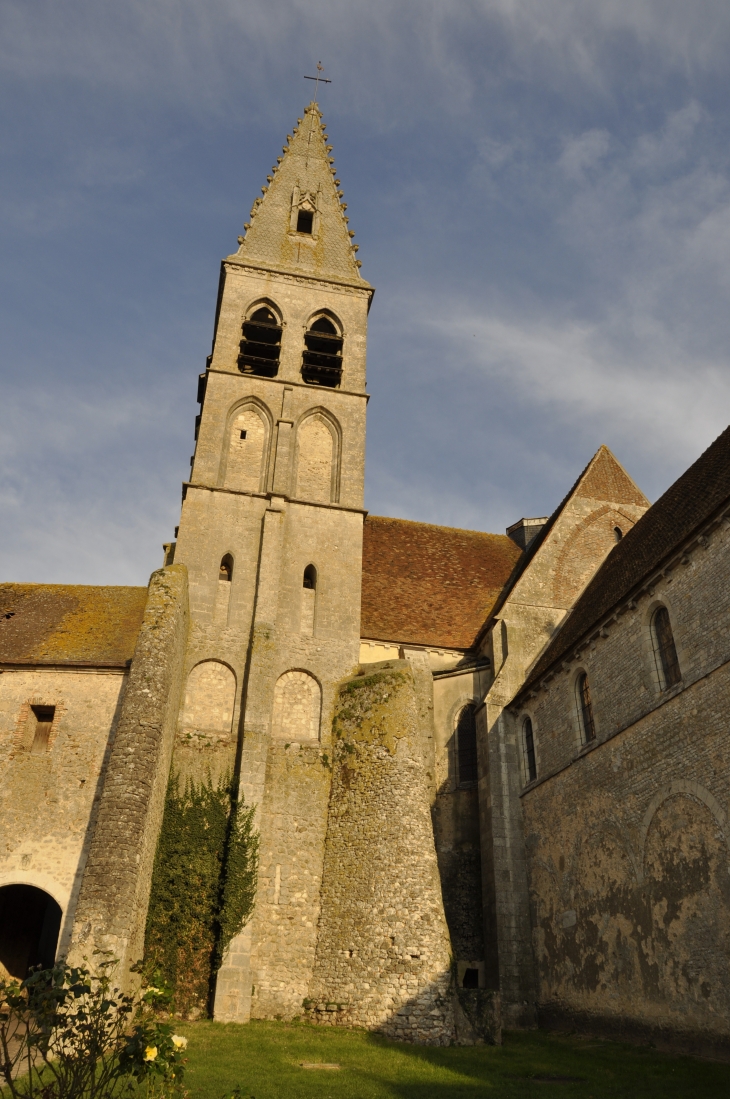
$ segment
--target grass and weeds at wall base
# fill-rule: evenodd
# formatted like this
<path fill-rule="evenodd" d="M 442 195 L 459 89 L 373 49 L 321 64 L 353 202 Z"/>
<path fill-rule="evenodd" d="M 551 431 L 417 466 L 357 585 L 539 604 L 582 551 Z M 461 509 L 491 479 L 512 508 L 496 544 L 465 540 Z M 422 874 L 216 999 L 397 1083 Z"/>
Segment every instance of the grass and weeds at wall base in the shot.
<path fill-rule="evenodd" d="M 391 1042 L 360 1030 L 320 1028 L 307 1025 L 256 1021 L 244 1026 L 206 1022 L 176 1024 L 189 1039 L 186 1083 L 192 1099 L 218 1099 L 240 1084 L 242 1095 L 263 1099 L 471 1099 L 482 1096 L 497 1099 L 519 1099 L 543 1095 L 603 1099 L 712 1099 L 730 1094 L 730 1066 L 657 1053 L 652 1049 L 590 1039 L 552 1035 L 544 1032 L 506 1033 L 502 1047 L 426 1047 Z M 301 1062 L 339 1064 L 337 1071 L 302 1068 Z"/>

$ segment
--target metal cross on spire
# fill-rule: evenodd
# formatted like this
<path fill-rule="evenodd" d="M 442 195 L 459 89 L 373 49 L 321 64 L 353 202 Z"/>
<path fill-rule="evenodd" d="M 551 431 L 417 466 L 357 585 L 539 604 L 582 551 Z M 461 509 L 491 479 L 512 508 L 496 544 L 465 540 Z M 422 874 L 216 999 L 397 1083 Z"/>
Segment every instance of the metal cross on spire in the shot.
<path fill-rule="evenodd" d="M 317 76 L 315 77 L 306 75 L 302 78 L 316 81 L 315 82 L 315 92 L 314 101 L 317 102 L 318 86 L 319 83 L 327 84 L 333 82 L 329 79 L 327 79 L 320 75 L 323 72 L 324 68 L 321 62 L 318 62 L 316 67 L 317 69 Z"/>

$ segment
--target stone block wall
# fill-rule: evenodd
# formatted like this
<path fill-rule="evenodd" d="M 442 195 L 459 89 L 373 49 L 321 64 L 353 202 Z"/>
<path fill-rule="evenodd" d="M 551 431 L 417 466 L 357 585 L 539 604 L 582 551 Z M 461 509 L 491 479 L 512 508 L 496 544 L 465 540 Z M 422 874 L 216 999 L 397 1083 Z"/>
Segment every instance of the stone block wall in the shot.
<path fill-rule="evenodd" d="M 16 884 L 36 886 L 51 895 L 64 912 L 58 949 L 62 955 L 68 948 L 72 922 L 98 806 L 105 765 L 118 720 L 126 678 L 125 671 L 38 667 L 4 669 L 0 678 L 0 886 Z M 35 722 L 31 706 L 55 706 L 54 721 L 46 747 L 40 751 L 32 751 Z"/>
<path fill-rule="evenodd" d="M 673 567 L 654 576 L 587 639 L 580 651 L 542 682 L 515 715 L 519 735 L 525 715 L 532 718 L 539 777 L 524 790 L 522 799 L 541 1017 L 709 1053 L 730 1049 L 730 963 L 727 934 L 730 911 L 730 782 L 727 765 L 730 743 L 727 711 L 730 700 L 730 585 L 727 526 L 721 526 L 700 541 Z M 649 624 L 657 605 L 668 607 L 683 680 L 663 691 L 655 662 Z M 574 682 L 582 670 L 589 676 L 597 738 L 585 745 L 580 737 Z"/>
<path fill-rule="evenodd" d="M 454 1037 L 450 940 L 443 905 L 430 813 L 434 778 L 428 768 L 430 725 L 430 686 L 407 661 L 389 661 L 363 667 L 360 675 L 341 686 L 334 724 L 335 742 L 315 967 L 307 1004 L 308 1013 L 319 1022 L 366 1026 L 400 1039 L 447 1045 Z"/>
<path fill-rule="evenodd" d="M 183 687 L 183 670 L 189 623 L 187 577 L 184 566 L 173 565 L 152 574 L 144 619 L 135 650 L 129 680 L 106 772 L 97 817 L 79 895 L 72 935 L 71 960 L 78 960 L 97 949 L 110 950 L 120 961 L 119 980 L 130 984 L 129 966 L 142 957 L 144 932 L 155 849 L 162 818 L 174 738 Z"/>

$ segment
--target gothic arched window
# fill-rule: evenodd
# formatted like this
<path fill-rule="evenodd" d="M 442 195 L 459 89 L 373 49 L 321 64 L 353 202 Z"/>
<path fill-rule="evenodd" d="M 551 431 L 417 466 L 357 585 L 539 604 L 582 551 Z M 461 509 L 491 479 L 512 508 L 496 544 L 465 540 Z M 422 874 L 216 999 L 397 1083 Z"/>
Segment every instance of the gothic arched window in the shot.
<path fill-rule="evenodd" d="M 272 310 L 267 307 L 260 307 L 243 323 L 243 338 L 240 344 L 240 353 L 238 357 L 238 366 L 243 373 L 269 377 L 275 376 L 278 371 L 282 328 Z"/>
<path fill-rule="evenodd" d="M 232 580 L 233 568 L 233 559 L 230 554 L 226 554 L 221 561 L 219 569 L 219 581 L 229 582 Z"/>
<path fill-rule="evenodd" d="M 317 577 L 317 571 L 314 565 L 310 564 L 305 568 L 303 576 L 303 588 L 310 589 L 316 589 Z"/>
<path fill-rule="evenodd" d="M 531 782 L 535 780 L 537 776 L 536 760 L 533 729 L 532 722 L 530 717 L 525 717 L 523 724 L 523 749 L 525 777 L 527 782 Z"/>
<path fill-rule="evenodd" d="M 462 708 L 457 718 L 456 729 L 457 762 L 458 770 L 458 782 L 460 786 L 474 784 L 478 779 L 475 710 L 471 703 Z"/>
<path fill-rule="evenodd" d="M 336 387 L 340 385 L 342 370 L 342 354 L 343 340 L 332 321 L 325 317 L 318 317 L 310 326 L 305 335 L 305 349 L 303 353 L 302 370 L 303 380 L 309 384 Z"/>
<path fill-rule="evenodd" d="M 577 677 L 575 688 L 578 714 L 583 740 L 586 744 L 595 739 L 595 726 L 590 692 L 587 674 L 583 672 Z"/>
<path fill-rule="evenodd" d="M 653 614 L 651 626 L 652 639 L 657 669 L 663 689 L 668 689 L 681 681 L 681 675 L 674 638 L 668 611 L 665 606 L 660 606 Z"/>

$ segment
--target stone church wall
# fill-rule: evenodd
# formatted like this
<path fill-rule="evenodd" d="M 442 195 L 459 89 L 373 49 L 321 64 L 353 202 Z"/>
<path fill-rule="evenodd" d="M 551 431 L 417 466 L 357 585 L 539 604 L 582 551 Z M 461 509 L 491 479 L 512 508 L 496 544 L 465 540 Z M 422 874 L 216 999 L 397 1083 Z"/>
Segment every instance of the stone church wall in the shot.
<path fill-rule="evenodd" d="M 0 886 L 15 884 L 35 886 L 52 895 L 63 911 L 59 948 L 62 955 L 68 947 L 75 906 L 93 827 L 105 762 L 117 723 L 126 680 L 124 671 L 39 668 L 5 669 L 0 676 L 0 776 Z M 55 706 L 54 720 L 47 746 L 34 751 L 35 721 L 32 706 Z"/>
<path fill-rule="evenodd" d="M 401 1039 L 438 1044 L 448 1043 L 454 1037 L 450 940 L 444 912 L 430 815 L 433 787 L 430 735 L 430 683 L 406 661 L 393 661 L 362 667 L 360 675 L 342 685 L 334 723 L 335 741 L 316 960 L 307 1009 L 318 1022 L 364 1026 Z"/>
<path fill-rule="evenodd" d="M 539 988 L 540 1015 L 543 1022 L 565 1022 L 708 1053 L 730 1049 L 730 957 L 726 949 L 730 910 L 729 731 L 730 674 L 728 534 L 724 527 L 699 544 L 676 567 L 652 579 L 577 656 L 525 702 L 517 718 L 518 735 L 525 715 L 532 717 L 539 777 L 523 794 L 522 799 Z M 649 628 L 652 613 L 660 603 L 669 608 L 682 676 L 682 682 L 663 691 L 657 672 Z M 596 730 L 596 741 L 581 744 L 574 687 L 577 673 L 588 672 Z"/>

